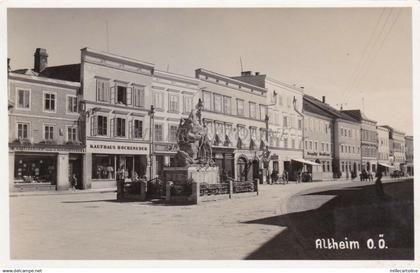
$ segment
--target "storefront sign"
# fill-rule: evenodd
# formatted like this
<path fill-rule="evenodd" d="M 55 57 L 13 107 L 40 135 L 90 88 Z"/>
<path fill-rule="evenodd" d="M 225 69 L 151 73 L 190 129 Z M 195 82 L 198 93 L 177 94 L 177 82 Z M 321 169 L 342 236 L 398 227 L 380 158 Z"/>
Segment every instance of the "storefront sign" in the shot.
<path fill-rule="evenodd" d="M 170 152 L 177 152 L 178 150 L 178 145 L 176 144 L 155 144 L 155 151 Z"/>
<path fill-rule="evenodd" d="M 319 152 L 321 153 L 315 152 L 307 152 L 305 153 L 309 156 L 316 156 L 314 157 L 321 156 L 330 156 L 330 155 L 329 153 Z"/>
<path fill-rule="evenodd" d="M 82 153 L 86 150 L 82 146 L 78 146 L 60 145 L 38 144 L 34 144 L 30 145 L 9 145 L 9 149 L 13 151 L 20 152 L 28 152 L 26 151 L 35 152 L 63 152 L 78 153 Z"/>
<path fill-rule="evenodd" d="M 148 154 L 149 144 L 143 143 L 124 143 L 112 142 L 92 141 L 87 141 L 86 148 L 87 152 L 90 153 L 114 154 Z"/>

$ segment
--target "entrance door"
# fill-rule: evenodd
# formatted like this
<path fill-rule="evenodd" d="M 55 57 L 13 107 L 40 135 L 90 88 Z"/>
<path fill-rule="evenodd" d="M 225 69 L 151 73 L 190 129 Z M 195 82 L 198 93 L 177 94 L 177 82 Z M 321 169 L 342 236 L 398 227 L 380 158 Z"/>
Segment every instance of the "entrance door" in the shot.
<path fill-rule="evenodd" d="M 246 181 L 247 177 L 247 169 L 246 160 L 244 158 L 240 157 L 238 160 L 238 177 L 240 181 Z"/>
<path fill-rule="evenodd" d="M 77 176 L 76 177 L 77 182 L 76 183 L 76 189 L 83 189 L 82 176 L 82 159 L 80 158 L 76 159 L 69 159 L 69 173 L 68 178 L 69 176 L 70 187 L 71 185 L 73 175 Z"/>
<path fill-rule="evenodd" d="M 258 160 L 254 160 L 252 164 L 253 172 L 253 179 L 260 179 L 259 172 L 259 162 Z"/>

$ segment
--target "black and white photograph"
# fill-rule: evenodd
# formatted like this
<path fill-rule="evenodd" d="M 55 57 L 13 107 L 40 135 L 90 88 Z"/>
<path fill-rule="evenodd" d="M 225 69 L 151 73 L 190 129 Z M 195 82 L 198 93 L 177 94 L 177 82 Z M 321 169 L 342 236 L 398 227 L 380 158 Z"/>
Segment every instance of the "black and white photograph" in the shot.
<path fill-rule="evenodd" d="M 299 261 L 415 261 L 414 165 L 413 40 L 413 7 L 402 1 L 401 5 L 343 6 L 162 7 L 120 6 L 75 7 L 11 6 L 5 8 L 5 41 L 3 96 L 4 146 L 5 193 L 8 215 L 8 260 L 17 263 L 21 261 L 146 261 L 150 260 Z"/>

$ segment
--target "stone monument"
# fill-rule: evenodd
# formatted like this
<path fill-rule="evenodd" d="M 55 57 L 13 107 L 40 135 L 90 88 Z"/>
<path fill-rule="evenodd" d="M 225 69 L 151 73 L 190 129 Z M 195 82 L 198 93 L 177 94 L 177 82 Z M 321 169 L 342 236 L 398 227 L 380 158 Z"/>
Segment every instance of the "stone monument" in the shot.
<path fill-rule="evenodd" d="M 188 118 L 181 118 L 177 133 L 178 150 L 174 160 L 174 166 L 164 168 L 164 179 L 166 182 L 171 181 L 177 185 L 189 182 L 206 183 L 210 184 L 219 183 L 219 171 L 212 158 L 212 151 L 211 142 L 208 137 L 206 126 L 202 123 L 201 111 L 203 106 L 200 98 L 197 107 L 191 111 Z"/>

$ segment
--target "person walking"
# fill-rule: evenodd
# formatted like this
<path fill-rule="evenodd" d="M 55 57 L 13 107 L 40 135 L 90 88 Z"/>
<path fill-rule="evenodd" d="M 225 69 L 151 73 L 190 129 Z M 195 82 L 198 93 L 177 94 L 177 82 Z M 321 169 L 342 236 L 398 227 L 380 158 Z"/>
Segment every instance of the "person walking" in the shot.
<path fill-rule="evenodd" d="M 75 173 L 74 172 L 71 178 L 71 180 L 72 190 L 75 191 L 78 183 L 78 181 L 77 177 Z"/>
<path fill-rule="evenodd" d="M 385 197 L 385 193 L 384 193 L 382 181 L 381 182 L 382 176 L 382 172 L 378 171 L 376 174 L 376 179 L 375 186 L 377 195 L 381 198 L 383 198 Z"/>

